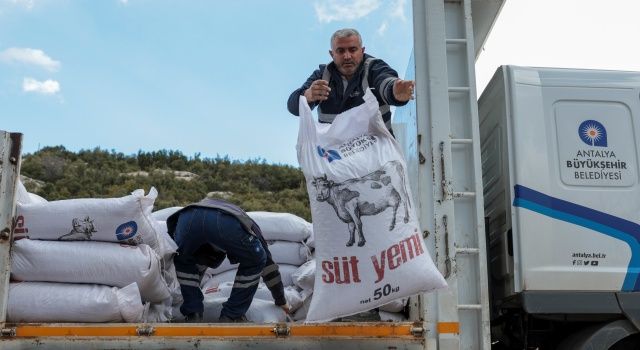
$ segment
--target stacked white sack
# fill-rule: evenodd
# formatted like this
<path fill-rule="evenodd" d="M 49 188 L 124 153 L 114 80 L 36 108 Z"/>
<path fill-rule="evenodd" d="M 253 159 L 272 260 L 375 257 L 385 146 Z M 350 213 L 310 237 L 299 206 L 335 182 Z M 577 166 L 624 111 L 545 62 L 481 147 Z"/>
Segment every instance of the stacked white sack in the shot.
<path fill-rule="evenodd" d="M 302 242 L 276 241 L 267 241 L 268 247 L 272 255 L 274 262 L 281 266 L 286 266 L 288 265 L 297 267 L 311 259 L 312 254 L 309 248 Z M 228 271 L 237 269 L 237 264 L 231 264 L 227 258 L 218 267 L 207 269 L 203 280 L 203 284 L 210 278 Z"/>
<path fill-rule="evenodd" d="M 143 244 L 136 246 L 123 245 L 103 242 L 75 241 L 65 242 L 21 239 L 14 242 L 12 253 L 12 262 L 11 273 L 13 280 L 70 283 L 86 283 L 107 285 L 122 288 L 135 281 L 138 286 L 143 301 L 159 302 L 170 297 L 169 289 L 161 274 L 161 263 L 157 254 L 148 246 Z"/>
<path fill-rule="evenodd" d="M 144 190 L 136 190 L 131 195 L 119 198 L 96 199 L 88 198 L 46 202 L 23 193 L 17 207 L 15 235 L 18 248 L 15 260 L 19 263 L 13 267 L 12 278 L 20 280 L 65 282 L 74 287 L 83 288 L 88 284 L 99 283 L 109 287 L 122 287 L 135 282 L 131 288 L 142 288 L 142 300 L 154 303 L 145 307 L 144 322 L 165 322 L 171 319 L 171 294 L 166 282 L 176 272 L 167 265 L 176 249 L 175 244 L 166 233 L 161 231 L 150 215 L 157 193 L 152 187 L 148 195 L 144 196 Z M 75 265 L 76 270 L 55 269 Z M 29 241 L 24 237 L 49 241 Z M 128 247 L 114 242 L 138 245 Z M 29 248 L 40 251 L 41 253 L 29 252 Z M 59 274 L 69 274 L 65 278 Z M 55 319 L 58 315 L 49 315 Z"/>
<path fill-rule="evenodd" d="M 294 320 L 299 321 L 304 321 L 309 307 L 307 300 L 312 296 L 314 287 L 315 280 L 316 260 L 313 259 L 300 266 L 297 270 L 293 272 L 292 277 L 294 285 L 298 287 L 301 291 L 300 293 L 302 298 L 305 302 L 305 307 L 303 307 L 294 314 Z M 406 317 L 403 312 L 409 298 L 399 298 L 379 307 L 379 314 L 382 321 L 397 320 L 406 320 Z"/>
<path fill-rule="evenodd" d="M 259 226 L 273 259 L 279 266 L 279 270 L 285 290 L 285 296 L 293 312 L 299 308 L 304 300 L 298 289 L 294 285 L 292 274 L 303 264 L 312 258 L 312 253 L 305 241 L 312 235 L 312 224 L 294 214 L 259 211 L 246 212 Z M 226 259 L 216 269 L 208 268 L 201 282 L 201 287 L 205 296 L 205 321 L 207 321 L 207 314 L 211 315 L 210 321 L 215 321 L 221 308 L 220 304 L 228 298 L 237 270 L 238 265 L 233 265 Z M 246 315 L 251 322 L 280 322 L 286 319 L 281 309 L 273 304 L 273 299 L 268 289 L 261 282 L 255 296 L 254 301 Z M 159 213 L 158 218 L 163 213 Z"/>
<path fill-rule="evenodd" d="M 176 322 L 184 321 L 184 317 L 180 312 L 180 307 L 183 302 L 180 286 L 177 277 L 173 257 L 172 255 L 171 258 L 165 260 L 165 279 L 168 283 L 172 298 L 172 302 L 170 306 L 172 313 L 171 321 Z M 158 210 L 151 213 L 152 219 L 159 231 L 163 232 L 169 238 L 168 229 L 166 223 L 166 219 L 177 211 L 184 207 L 179 206 L 175 206 Z M 177 251 L 177 246 L 171 238 L 171 241 L 174 251 Z"/>
<path fill-rule="evenodd" d="M 18 180 L 15 197 L 17 203 L 21 204 L 36 203 L 43 203 L 48 201 L 37 194 L 29 193 L 22 182 Z"/>
<path fill-rule="evenodd" d="M 136 190 L 130 195 L 118 198 L 84 198 L 54 201 L 41 203 L 33 202 L 23 204 L 18 203 L 16 211 L 16 218 L 20 218 L 23 222 L 24 231 L 15 233 L 16 238 L 24 236 L 34 239 L 67 241 L 76 240 L 87 240 L 122 243 L 134 245 L 141 244 L 148 244 L 162 256 L 168 253 L 163 251 L 164 245 L 160 241 L 154 228 L 150 214 L 155 200 L 158 194 L 156 189 L 152 187 L 148 195 L 144 196 L 144 190 Z"/>
<path fill-rule="evenodd" d="M 304 303 L 293 315 L 293 319 L 296 321 L 305 321 L 312 297 L 315 279 L 316 260 L 312 259 L 299 267 L 292 275 L 292 279 L 295 286 L 299 287 L 302 299 Z"/>
<path fill-rule="evenodd" d="M 178 206 L 174 206 L 176 207 L 171 207 L 158 210 L 151 213 L 152 219 L 153 217 L 156 221 L 165 222 L 166 222 L 167 218 L 179 210 L 183 208 L 184 207 Z"/>
<path fill-rule="evenodd" d="M 135 282 L 121 289 L 102 285 L 35 282 L 10 283 L 8 300 L 7 317 L 8 322 L 128 322 L 141 322 L 144 308 L 140 300 L 140 295 Z"/>
<path fill-rule="evenodd" d="M 246 316 L 249 321 L 256 323 L 261 323 L 284 322 L 286 317 L 281 308 L 274 304 L 274 300 L 268 288 L 264 283 L 260 283 L 254 296 L 254 300 L 249 309 Z M 216 322 L 220 312 L 222 303 L 226 301 L 229 297 L 233 288 L 233 282 L 222 282 L 219 286 L 203 290 L 205 308 L 204 317 L 206 322 Z M 284 288 L 285 293 L 285 297 L 290 306 L 290 310 L 294 311 L 301 307 L 303 303 L 303 299 L 298 290 L 295 286 L 288 286 Z"/>
<path fill-rule="evenodd" d="M 180 286 L 178 280 L 173 258 L 173 253 L 163 259 L 163 276 L 168 286 L 171 297 L 171 301 L 168 305 L 168 307 L 175 310 L 179 308 L 183 301 Z M 169 236 L 167 227 L 165 221 L 158 221 L 154 219 L 153 221 L 156 227 L 158 232 L 161 232 L 163 236 L 167 237 L 168 244 L 171 244 L 171 249 L 173 252 L 177 251 L 177 245 Z"/>
<path fill-rule="evenodd" d="M 49 202 L 38 196 L 27 192 L 23 185 L 19 182 L 18 201 L 16 211 L 16 227 L 14 231 L 14 239 L 25 238 L 44 240 L 71 241 L 97 241 L 122 243 L 131 245 L 146 244 L 156 251 L 164 262 L 170 261 L 177 247 L 166 231 L 166 225 L 159 226 L 158 222 L 152 218 L 151 211 L 158 192 L 153 186 L 145 197 L 143 189 L 134 190 L 130 195 L 117 198 L 84 198 L 53 201 Z"/>

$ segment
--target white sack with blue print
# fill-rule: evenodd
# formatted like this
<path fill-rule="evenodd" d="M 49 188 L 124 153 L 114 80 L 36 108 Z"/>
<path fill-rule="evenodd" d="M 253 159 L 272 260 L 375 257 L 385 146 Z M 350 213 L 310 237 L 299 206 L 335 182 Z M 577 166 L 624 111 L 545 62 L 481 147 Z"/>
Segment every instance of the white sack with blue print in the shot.
<path fill-rule="evenodd" d="M 300 97 L 300 124 L 297 147 L 298 159 L 306 179 L 310 202 L 315 239 L 317 271 L 315 277 L 313 297 L 306 322 L 323 322 L 375 308 L 396 299 L 446 287 L 446 282 L 435 266 L 424 244 L 406 173 L 407 168 L 398 144 L 386 128 L 379 113 L 377 99 L 368 90 L 364 97 L 365 103 L 338 115 L 332 124 L 316 123 L 304 95 Z"/>
<path fill-rule="evenodd" d="M 158 193 L 154 187 L 149 192 L 145 197 L 143 190 L 136 190 L 130 195 L 118 198 L 89 198 L 62 200 L 39 203 L 17 204 L 14 233 L 15 237 L 27 237 L 33 239 L 68 241 L 95 241 L 116 242 L 133 245 L 142 244 L 147 244 L 163 256 L 162 247 L 159 243 L 158 236 L 150 215 Z"/>

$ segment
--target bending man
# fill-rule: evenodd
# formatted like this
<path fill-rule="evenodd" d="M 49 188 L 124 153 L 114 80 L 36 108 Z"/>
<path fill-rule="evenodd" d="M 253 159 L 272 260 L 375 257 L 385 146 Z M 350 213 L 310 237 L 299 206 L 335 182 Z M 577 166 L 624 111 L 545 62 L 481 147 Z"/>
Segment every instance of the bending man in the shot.
<path fill-rule="evenodd" d="M 383 120 L 391 132 L 391 116 L 390 105 L 397 106 L 405 105 L 413 97 L 414 81 L 398 79 L 398 73 L 382 60 L 364 53 L 361 36 L 355 29 L 342 29 L 335 32 L 331 38 L 331 49 L 329 53 L 332 58 L 332 62 L 318 67 L 301 87 L 293 92 L 288 99 L 287 108 L 293 114 L 299 116 L 298 104 L 300 95 L 304 95 L 312 109 L 318 106 L 318 118 L 321 123 L 332 123 L 336 115 L 363 103 L 363 96 L 366 89 L 371 88 L 378 101 Z"/>
<path fill-rule="evenodd" d="M 247 322 L 245 314 L 251 304 L 261 278 L 262 277 L 273 296 L 275 303 L 288 313 L 289 307 L 286 301 L 283 285 L 278 267 L 274 262 L 257 224 L 240 208 L 226 201 L 214 199 L 205 199 L 199 202 L 189 205 L 167 218 L 167 226 L 170 234 L 178 245 L 178 251 L 174 261 L 184 301 L 180 309 L 187 322 L 198 322 L 202 320 L 204 308 L 200 281 L 206 267 L 216 268 L 227 256 L 232 264 L 239 264 L 230 296 L 223 306 L 219 319 L 222 322 Z"/>

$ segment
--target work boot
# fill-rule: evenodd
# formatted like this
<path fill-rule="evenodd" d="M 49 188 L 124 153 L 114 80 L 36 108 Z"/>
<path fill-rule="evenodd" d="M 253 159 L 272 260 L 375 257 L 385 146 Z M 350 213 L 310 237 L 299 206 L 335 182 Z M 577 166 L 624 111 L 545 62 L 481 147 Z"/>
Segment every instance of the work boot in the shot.
<path fill-rule="evenodd" d="M 247 323 L 249 322 L 247 318 L 243 315 L 241 317 L 237 318 L 232 318 L 225 315 L 221 315 L 219 318 L 219 321 L 223 323 Z"/>
<path fill-rule="evenodd" d="M 185 315 L 185 319 L 184 322 L 187 323 L 202 323 L 203 319 L 203 314 L 201 313 L 190 313 L 192 314 Z"/>

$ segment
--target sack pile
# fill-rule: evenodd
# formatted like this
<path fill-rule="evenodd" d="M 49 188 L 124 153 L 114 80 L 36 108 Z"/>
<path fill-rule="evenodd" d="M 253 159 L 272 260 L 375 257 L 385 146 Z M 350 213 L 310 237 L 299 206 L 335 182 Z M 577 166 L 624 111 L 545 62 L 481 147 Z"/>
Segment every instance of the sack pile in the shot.
<path fill-rule="evenodd" d="M 312 235 L 312 225 L 305 220 L 293 214 L 256 211 L 247 213 L 259 226 L 271 252 L 273 260 L 279 265 L 279 269 L 285 289 L 285 296 L 293 312 L 303 305 L 305 297 L 301 294 L 301 290 L 294 284 L 293 275 L 296 270 L 312 258 L 312 248 L 308 247 L 306 242 Z M 214 269 L 207 269 L 201 283 L 205 307 L 204 322 L 217 322 L 222 306 L 230 295 L 237 269 L 237 265 L 233 265 L 226 259 L 221 265 Z M 246 316 L 249 321 L 257 323 L 265 323 L 284 322 L 286 317 L 282 310 L 273 303 L 273 299 L 269 290 L 263 282 L 261 282 Z"/>
<path fill-rule="evenodd" d="M 150 215 L 158 192 L 153 187 L 145 197 L 143 190 L 136 190 L 130 195 L 119 198 L 97 199 L 74 199 L 48 202 L 40 197 L 29 194 L 20 183 L 18 187 L 16 217 L 13 228 L 15 241 L 12 252 L 11 281 L 7 314 L 7 320 L 11 322 L 165 322 L 171 319 L 171 305 L 175 302 L 181 302 L 177 280 L 172 264 L 172 256 L 176 249 L 175 244 L 161 227 Z"/>

